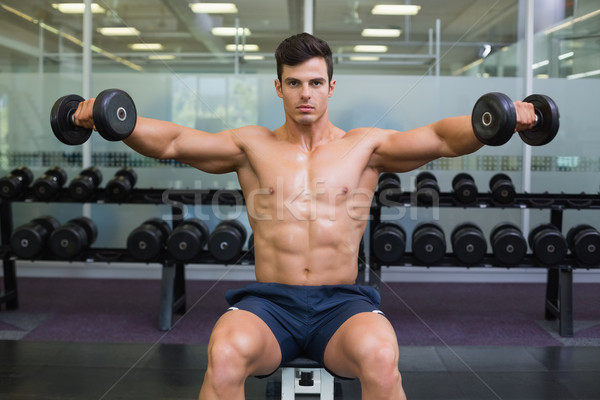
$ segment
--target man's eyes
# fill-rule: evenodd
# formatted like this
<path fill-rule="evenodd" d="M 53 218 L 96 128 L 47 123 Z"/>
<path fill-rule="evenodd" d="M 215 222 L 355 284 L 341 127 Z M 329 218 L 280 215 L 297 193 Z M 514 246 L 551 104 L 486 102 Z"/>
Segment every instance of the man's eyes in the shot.
<path fill-rule="evenodd" d="M 319 86 L 323 85 L 323 82 L 321 81 L 313 81 L 312 80 L 311 85 L 315 86 Z M 301 84 L 297 81 L 290 81 L 288 84 L 291 86 L 298 86 Z"/>

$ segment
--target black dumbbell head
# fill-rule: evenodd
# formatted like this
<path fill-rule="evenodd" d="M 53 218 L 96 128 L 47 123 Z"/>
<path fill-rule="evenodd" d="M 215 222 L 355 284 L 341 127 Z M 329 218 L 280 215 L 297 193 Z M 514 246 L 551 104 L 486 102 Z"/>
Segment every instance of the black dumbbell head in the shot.
<path fill-rule="evenodd" d="M 96 167 L 88 167 L 80 172 L 79 176 L 72 180 L 69 185 L 69 194 L 73 199 L 81 201 L 89 199 L 93 194 L 102 181 L 102 172 Z"/>
<path fill-rule="evenodd" d="M 82 227 L 86 232 L 88 239 L 86 245 L 89 246 L 94 243 L 97 238 L 98 230 L 97 232 L 97 227 L 93 220 L 87 217 L 80 217 L 72 219 L 68 223 L 76 224 Z"/>
<path fill-rule="evenodd" d="M 119 170 L 111 180 L 106 184 L 106 195 L 110 200 L 117 201 L 121 201 L 127 199 L 137 181 L 137 174 L 134 169 L 127 167 Z"/>
<path fill-rule="evenodd" d="M 112 141 L 120 141 L 126 139 L 134 130 L 137 120 L 137 114 L 135 105 L 131 97 L 124 91 L 117 89 L 108 89 L 103 91 L 96 97 L 93 108 L 93 117 L 95 126 L 99 133 L 105 140 Z"/>
<path fill-rule="evenodd" d="M 64 225 L 53 231 L 49 240 L 49 246 L 52 252 L 61 259 L 71 259 L 78 256 L 95 241 L 97 234 L 97 228 L 95 224 L 90 218 L 84 217 L 79 217 L 69 221 Z"/>
<path fill-rule="evenodd" d="M 79 145 L 84 143 L 88 140 L 92 133 L 92 129 L 89 129 L 77 126 L 72 122 L 72 117 L 78 106 L 85 99 L 77 95 L 68 95 L 60 98 L 55 102 L 51 110 L 50 119 L 51 127 L 56 137 L 63 143 L 69 145 Z"/>
<path fill-rule="evenodd" d="M 32 187 L 32 190 L 36 198 L 42 200 L 47 200 L 55 197 L 58 193 L 60 188 L 63 186 L 67 179 L 67 174 L 63 168 L 56 166 L 48 170 L 35 181 Z"/>
<path fill-rule="evenodd" d="M 416 226 L 412 236 L 412 249 L 413 253 L 417 259 L 427 265 L 433 264 L 439 261 L 445 255 L 446 249 L 446 243 L 444 231 L 439 225 L 433 222 L 421 222 Z"/>
<path fill-rule="evenodd" d="M 80 176 L 82 176 L 89 177 L 93 183 L 96 187 L 99 186 L 102 181 L 103 177 L 101 170 L 94 166 L 91 166 L 81 171 Z"/>
<path fill-rule="evenodd" d="M 16 228 L 12 233 L 10 239 L 11 249 L 17 257 L 25 259 L 31 259 L 35 258 L 42 253 L 49 238 L 52 232 L 60 226 L 58 220 L 51 216 L 43 216 L 34 219 L 28 223 Z"/>
<path fill-rule="evenodd" d="M 503 222 L 496 225 L 492 230 L 490 234 L 490 240 L 493 252 L 496 258 L 502 263 L 508 265 L 516 265 L 523 260 L 527 251 L 527 243 L 519 227 L 511 223 Z"/>
<path fill-rule="evenodd" d="M 378 187 L 379 191 L 382 191 L 391 189 L 400 190 L 400 179 L 398 175 L 394 173 L 384 172 L 379 175 L 378 182 Z"/>
<path fill-rule="evenodd" d="M 515 198 L 516 193 L 515 188 L 512 181 L 508 175 L 502 173 L 498 173 L 491 177 L 489 185 L 492 193 L 492 197 L 495 202 L 502 204 L 508 204 L 513 202 Z"/>
<path fill-rule="evenodd" d="M 554 139 L 559 129 L 559 111 L 555 102 L 548 96 L 537 94 L 526 97 L 523 101 L 533 104 L 537 118 L 537 122 L 533 128 L 519 133 L 522 140 L 527 144 L 533 146 L 539 146 L 547 144 Z"/>
<path fill-rule="evenodd" d="M 405 232 L 401 226 L 395 223 L 385 222 L 377 225 L 373 232 L 372 241 L 372 248 L 373 254 L 382 264 L 389 265 L 398 262 L 402 257 L 404 255 L 406 243 L 406 236 Z"/>
<path fill-rule="evenodd" d="M 454 192 L 455 197 L 458 202 L 465 204 L 471 203 L 475 201 L 477 197 L 478 190 L 473 178 L 470 174 L 464 173 L 459 173 L 453 178 L 452 185 Z"/>
<path fill-rule="evenodd" d="M 580 263 L 586 266 L 596 266 L 600 264 L 600 232 L 592 226 L 587 224 L 581 224 L 571 228 L 567 234 L 567 243 L 572 252 Z"/>
<path fill-rule="evenodd" d="M 176 260 L 183 261 L 188 261 L 199 255 L 207 242 L 209 233 L 206 224 L 199 219 L 193 218 L 182 222 L 169 236 L 167 240 L 167 248 L 169 252 Z"/>
<path fill-rule="evenodd" d="M 517 119 L 516 111 L 512 100 L 504 94 L 496 92 L 492 92 L 484 95 L 477 100 L 472 112 L 472 127 L 477 138 L 481 143 L 491 146 L 499 146 L 508 142 L 513 135 Z"/>
<path fill-rule="evenodd" d="M 23 189 L 29 186 L 33 180 L 33 174 L 29 168 L 21 166 L 15 169 L 5 176 L 0 179 L 0 197 L 7 199 L 13 199 L 18 197 L 22 193 Z"/>
<path fill-rule="evenodd" d="M 420 182 L 428 180 L 433 180 L 431 181 L 437 182 L 437 179 L 433 173 L 426 171 L 421 171 L 416 177 L 416 184 L 418 185 Z"/>
<path fill-rule="evenodd" d="M 115 178 L 117 177 L 121 177 L 128 181 L 130 184 L 132 188 L 137 182 L 138 177 L 136 172 L 133 168 L 129 167 L 123 167 L 115 173 Z"/>
<path fill-rule="evenodd" d="M 416 180 L 417 201 L 423 203 L 423 204 L 430 205 L 434 203 L 434 200 L 439 198 L 439 188 L 436 177 L 431 173 L 427 171 L 423 171 L 417 175 Z"/>
<path fill-rule="evenodd" d="M 475 264 L 481 261 L 485 255 L 487 250 L 487 242 L 480 228 L 475 224 L 467 222 L 460 224 L 454 228 L 451 234 L 451 240 L 453 251 L 457 258 L 464 263 L 469 264 Z"/>
<path fill-rule="evenodd" d="M 166 241 L 171 231 L 171 229 L 167 222 L 159 218 L 152 218 L 147 220 L 129 234 L 127 240 L 127 248 L 130 254 L 136 259 L 146 261 L 154 259 L 160 255 L 163 250 Z"/>
<path fill-rule="evenodd" d="M 218 224 L 209 237 L 208 245 L 210 253 L 218 260 L 225 263 L 230 263 L 235 261 L 240 257 L 242 249 L 246 239 L 246 231 L 244 226 L 239 222 L 235 220 L 226 220 Z"/>
<path fill-rule="evenodd" d="M 567 254 L 568 248 L 566 240 L 558 229 L 553 224 L 541 224 L 531 230 L 528 236 L 529 245 L 537 259 L 543 264 L 550 265 L 555 265 L 561 262 Z"/>

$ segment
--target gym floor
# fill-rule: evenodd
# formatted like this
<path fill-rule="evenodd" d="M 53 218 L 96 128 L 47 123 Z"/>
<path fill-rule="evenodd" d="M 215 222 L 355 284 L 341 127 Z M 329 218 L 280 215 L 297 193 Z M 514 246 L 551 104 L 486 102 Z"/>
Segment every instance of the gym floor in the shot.
<path fill-rule="evenodd" d="M 0 310 L 0 400 L 6 400 L 116 400 L 197 399 L 206 366 L 206 344 L 214 323 L 227 306 L 223 298 L 225 290 L 247 284 L 242 282 L 187 281 L 188 313 L 178 317 L 172 330 L 161 333 L 157 328 L 159 282 L 151 280 L 65 279 L 21 278 L 19 282 L 19 308 L 15 310 Z M 600 399 L 600 318 L 598 312 L 600 293 L 598 284 L 577 284 L 574 291 L 575 312 L 574 337 L 566 338 L 558 336 L 556 321 L 543 321 L 544 284 L 390 283 L 382 288 L 382 309 L 393 323 L 401 346 L 399 365 L 408 399 L 523 400 L 539 400 Z M 246 385 L 247 399 L 267 399 L 267 386 L 281 377 L 277 373 L 266 379 L 249 378 Z M 339 381 L 343 399 L 360 399 L 360 382 L 355 381 Z"/>
<path fill-rule="evenodd" d="M 69 400 L 102 399 L 139 400 L 156 399 L 171 400 L 196 398 L 202 381 L 206 361 L 206 346 L 163 344 L 157 346 L 137 344 L 104 344 L 45 342 L 0 341 L 0 399 L 54 399 Z M 402 347 L 400 366 L 408 399 L 468 399 L 537 400 L 600 399 L 600 347 L 484 347 L 460 346 L 456 347 Z M 267 384 L 281 378 L 276 374 L 266 379 L 248 379 L 246 386 L 247 399 L 266 399 Z M 342 381 L 340 386 L 343 399 L 360 399 L 360 385 L 358 381 Z M 318 398 L 305 395 L 303 399 Z"/>

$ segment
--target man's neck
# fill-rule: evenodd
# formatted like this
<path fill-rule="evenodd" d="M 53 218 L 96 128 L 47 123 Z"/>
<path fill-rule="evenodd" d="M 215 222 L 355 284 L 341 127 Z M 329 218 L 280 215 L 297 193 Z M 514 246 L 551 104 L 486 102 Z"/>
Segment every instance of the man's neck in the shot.
<path fill-rule="evenodd" d="M 339 137 L 338 129 L 333 126 L 327 118 L 323 118 L 314 123 L 308 124 L 301 124 L 287 120 L 283 127 L 284 132 L 286 136 L 286 140 L 292 143 L 297 143 L 303 151 L 310 152 L 314 150 L 321 145 L 325 144 Z"/>

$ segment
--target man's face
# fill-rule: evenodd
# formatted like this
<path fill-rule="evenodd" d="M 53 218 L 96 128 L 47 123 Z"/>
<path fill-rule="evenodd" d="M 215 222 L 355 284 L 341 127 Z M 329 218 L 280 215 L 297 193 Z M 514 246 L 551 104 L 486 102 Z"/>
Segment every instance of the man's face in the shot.
<path fill-rule="evenodd" d="M 284 107 L 286 118 L 290 118 L 294 121 L 301 124 L 309 124 L 313 123 L 322 117 L 327 112 L 328 104 L 328 99 L 333 93 L 335 84 L 335 80 L 328 82 L 327 66 L 325 60 L 321 57 L 315 57 L 294 66 L 284 65 L 282 73 L 282 81 L 275 79 L 275 85 L 278 96 L 283 99 Z"/>

